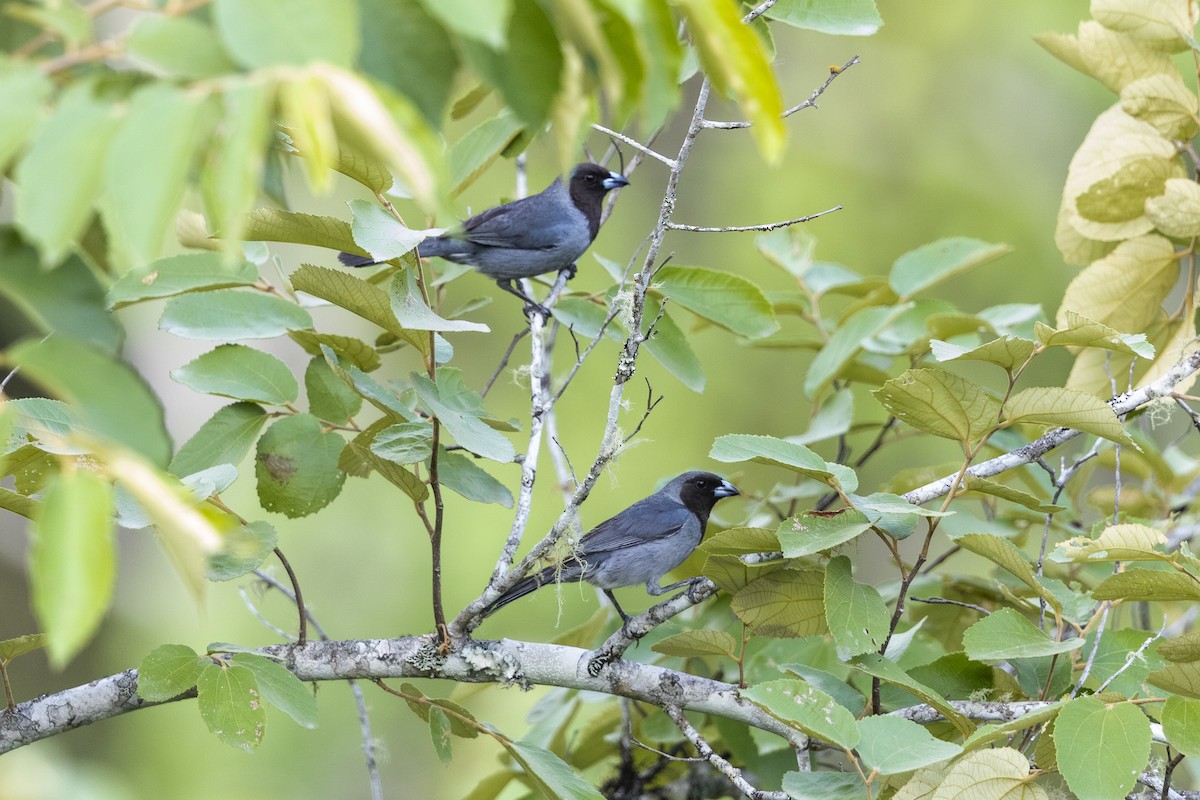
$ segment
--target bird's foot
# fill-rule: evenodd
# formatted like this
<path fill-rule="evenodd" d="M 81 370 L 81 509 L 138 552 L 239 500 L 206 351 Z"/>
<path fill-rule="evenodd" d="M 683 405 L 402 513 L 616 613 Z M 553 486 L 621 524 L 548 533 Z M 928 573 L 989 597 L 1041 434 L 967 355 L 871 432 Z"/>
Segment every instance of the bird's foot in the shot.
<path fill-rule="evenodd" d="M 576 276 L 578 269 L 577 264 L 573 263 L 568 266 L 563 268 L 560 272 L 565 272 L 567 280 L 571 280 Z"/>
<path fill-rule="evenodd" d="M 686 596 L 691 603 L 697 604 L 703 600 L 696 594 L 701 582 L 698 580 L 689 583 L 685 591 Z"/>
<path fill-rule="evenodd" d="M 607 664 L 611 662 L 611 658 L 608 654 L 600 653 L 589 660 L 587 667 L 588 674 L 592 677 L 597 677 Z"/>
<path fill-rule="evenodd" d="M 523 308 L 523 313 L 528 319 L 532 320 L 532 316 L 536 313 L 545 321 L 549 320 L 551 316 L 551 311 L 549 307 L 532 301 L 527 300 Z"/>

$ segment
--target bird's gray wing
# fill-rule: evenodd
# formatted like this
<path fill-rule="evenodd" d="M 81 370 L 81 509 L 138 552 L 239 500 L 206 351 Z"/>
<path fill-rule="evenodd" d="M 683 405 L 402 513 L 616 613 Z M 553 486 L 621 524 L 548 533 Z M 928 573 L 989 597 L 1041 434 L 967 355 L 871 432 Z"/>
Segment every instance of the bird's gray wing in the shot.
<path fill-rule="evenodd" d="M 462 227 L 462 231 L 452 234 L 481 246 L 526 250 L 551 249 L 559 244 L 564 237 L 565 229 L 570 223 L 574 209 L 566 207 L 557 196 L 544 193 L 519 200 L 487 210 L 467 220 Z"/>
<path fill-rule="evenodd" d="M 580 556 L 626 549 L 652 540 L 664 538 L 680 531 L 690 521 L 696 521 L 695 515 L 680 503 L 670 499 L 655 495 L 638 502 L 588 532 L 580 541 L 577 551 Z"/>

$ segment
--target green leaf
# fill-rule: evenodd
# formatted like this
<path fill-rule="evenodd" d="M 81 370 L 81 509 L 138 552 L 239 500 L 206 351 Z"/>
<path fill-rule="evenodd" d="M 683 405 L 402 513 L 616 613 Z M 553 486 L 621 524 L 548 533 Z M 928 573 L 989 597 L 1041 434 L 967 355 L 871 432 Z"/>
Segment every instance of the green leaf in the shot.
<path fill-rule="evenodd" d="M 258 568 L 277 546 L 278 536 L 275 527 L 264 521 L 250 522 L 226 535 L 222 544 L 222 549 L 210 557 L 207 578 L 212 581 L 226 581 L 240 577 Z"/>
<path fill-rule="evenodd" d="M 652 645 L 651 650 L 669 656 L 687 657 L 710 656 L 721 656 L 734 658 L 739 646 L 732 636 L 723 631 L 705 630 L 701 629 L 683 632 L 669 636 Z"/>
<path fill-rule="evenodd" d="M 232 658 L 234 664 L 246 667 L 254 676 L 259 691 L 263 699 L 289 716 L 300 726 L 309 729 L 316 729 L 318 722 L 317 702 L 314 692 L 285 667 L 272 659 L 252 653 L 239 653 Z"/>
<path fill-rule="evenodd" d="M 1066 324 L 1063 329 L 1057 330 L 1039 322 L 1035 323 L 1035 330 L 1040 341 L 1047 346 L 1091 347 L 1103 349 L 1148 359 L 1155 358 L 1155 347 L 1147 342 L 1145 333 L 1127 334 L 1066 309 L 1063 314 Z"/>
<path fill-rule="evenodd" d="M 680 0 L 679 5 L 687 22 L 688 32 L 697 49 L 701 64 L 716 88 L 724 94 L 738 101 L 743 111 L 752 123 L 751 130 L 765 162 L 776 163 L 785 147 L 786 129 L 782 119 L 783 108 L 778 85 L 772 72 L 763 42 L 749 26 L 742 24 L 740 7 L 730 3 L 712 3 L 705 0 Z"/>
<path fill-rule="evenodd" d="M 377 472 L 394 485 L 398 487 L 417 503 L 423 502 L 428 496 L 429 492 L 427 487 L 413 472 L 391 462 L 378 457 L 358 437 L 347 443 L 337 466 L 348 471 L 352 463 L 348 459 L 354 459 L 356 463 L 360 463 Z"/>
<path fill-rule="evenodd" d="M 414 230 L 405 226 L 378 204 L 356 199 L 349 202 L 352 215 L 351 230 L 356 244 L 370 255 L 375 261 L 383 262 L 408 254 L 428 236 L 441 233 L 441 229 L 425 230 Z"/>
<path fill-rule="evenodd" d="M 1038 344 L 1030 339 L 1008 335 L 973 348 L 968 348 L 935 339 L 930 342 L 931 351 L 936 359 L 940 362 L 956 360 L 976 360 L 994 364 L 1006 370 L 1011 371 L 1023 366 L 1033 354 Z"/>
<path fill-rule="evenodd" d="M 473 17 L 466 25 L 471 31 L 459 30 L 465 38 L 458 43 L 475 70 L 485 81 L 499 88 L 506 102 L 521 119 L 532 127 L 539 128 L 548 120 L 559 93 L 564 61 L 556 29 L 539 4 L 526 0 L 508 0 L 497 4 L 496 14 L 508 20 L 507 31 L 501 23 L 483 40 L 473 34 L 478 31 L 480 20 L 490 17 L 492 13 L 476 14 L 480 4 L 463 5 L 461 0 L 448 4 L 425 2 L 426 8 L 450 28 L 457 30 L 464 22 L 451 22 L 444 8 L 435 11 L 435 6 L 459 6 L 464 17 Z M 508 46 L 504 48 L 502 40 L 507 36 Z"/>
<path fill-rule="evenodd" d="M 12 491 L 0 486 L 0 508 L 32 520 L 35 515 L 38 503 L 34 500 L 21 494 Z"/>
<path fill-rule="evenodd" d="M 1075 198 L 1075 206 L 1079 216 L 1086 220 L 1102 223 L 1121 223 L 1139 219 L 1144 215 L 1146 201 L 1163 195 L 1167 179 L 1178 175 L 1178 167 L 1170 160 L 1159 157 L 1155 154 L 1129 157 L 1110 174 L 1094 182 Z"/>
<path fill-rule="evenodd" d="M 486 425 L 477 416 L 461 412 L 453 407 L 455 395 L 442 396 L 442 391 L 445 386 L 439 373 L 439 385 L 435 385 L 427 376 L 412 372 L 410 377 L 413 387 L 423 402 L 451 435 L 465 448 L 483 457 L 506 463 L 515 459 L 515 451 L 511 443 L 499 433 Z"/>
<path fill-rule="evenodd" d="M 434 749 L 443 765 L 448 765 L 452 759 L 452 742 L 449 718 L 441 708 L 434 706 L 429 709 L 428 720 Z"/>
<path fill-rule="evenodd" d="M 1200 660 L 1200 632 L 1193 631 L 1182 635 L 1161 641 L 1156 648 L 1157 654 L 1168 661 L 1177 662 L 1196 661 Z"/>
<path fill-rule="evenodd" d="M 994 612 L 970 626 L 963 634 L 964 649 L 970 658 L 981 661 L 997 661 L 1018 658 L 1034 658 L 1069 652 L 1082 646 L 1084 641 L 1081 637 L 1062 641 L 1054 641 L 1018 612 L 1009 607 Z"/>
<path fill-rule="evenodd" d="M 242 241 L 248 222 L 248 215 L 257 201 L 265 173 L 268 144 L 273 133 L 272 118 L 276 98 L 274 84 L 252 79 L 231 85 L 221 94 L 222 122 L 208 148 L 206 166 L 201 175 L 201 189 L 211 226 L 221 233 L 221 246 L 226 259 L 238 256 L 242 250 Z"/>
<path fill-rule="evenodd" d="M 221 408 L 201 426 L 193 436 L 181 446 L 170 463 L 169 470 L 174 474 L 182 477 L 221 464 L 240 464 L 258 437 L 260 431 L 267 420 L 266 412 L 259 405 L 248 403 L 236 403 Z"/>
<path fill-rule="evenodd" d="M 919 293 L 1008 253 L 1012 248 L 1005 244 L 992 244 L 966 237 L 950 237 L 922 246 L 899 257 L 894 264 L 889 276 L 889 285 L 903 301 Z"/>
<path fill-rule="evenodd" d="M 866 766 L 882 775 L 892 775 L 908 772 L 956 757 L 962 752 L 963 748 L 956 744 L 936 739 L 922 726 L 903 718 L 888 716 L 872 716 L 859 721 L 860 740 L 857 749 Z"/>
<path fill-rule="evenodd" d="M 308 245 L 338 250 L 362 253 L 353 240 L 350 224 L 338 218 L 306 214 L 271 208 L 259 208 L 249 213 L 245 219 L 243 237 L 248 241 L 270 241 Z M 327 269 L 319 267 L 314 268 L 305 266 L 291 276 L 296 290 L 308 291 L 295 284 L 297 274 L 305 269 Z"/>
<path fill-rule="evenodd" d="M 254 673 L 245 665 L 233 663 L 226 666 L 210 663 L 202 671 L 197 683 L 199 712 L 209 731 L 226 744 L 250 753 L 258 747 L 265 731 L 266 711 L 261 699 Z"/>
<path fill-rule="evenodd" d="M 44 333 L 59 333 L 88 341 L 109 353 L 117 353 L 125 334 L 119 323 L 104 307 L 104 288 L 80 257 L 69 256 L 53 270 L 46 270 L 33 249 L 21 241 L 11 228 L 0 228 L 0 261 L 4 266 L 0 271 L 0 294 L 8 298 L 19 314 L 27 319 L 31 326 Z"/>
<path fill-rule="evenodd" d="M 738 275 L 704 268 L 668 265 L 659 270 L 655 278 L 658 291 L 664 296 L 694 313 L 735 333 L 754 339 L 768 336 L 779 329 L 771 304 L 756 285 Z"/>
<path fill-rule="evenodd" d="M 1172 663 L 1161 669 L 1149 674 L 1147 678 L 1148 683 L 1172 693 L 1195 699 L 1200 699 L 1200 662 L 1190 661 L 1179 663 Z"/>
<path fill-rule="evenodd" d="M 1171 746 L 1181 753 L 1193 757 L 1200 755 L 1200 700 L 1186 698 L 1178 696 L 1172 696 L 1167 698 L 1162 710 L 1161 720 L 1164 734 Z"/>
<path fill-rule="evenodd" d="M 798 558 L 829 550 L 855 538 L 871 528 L 871 522 L 859 510 L 845 509 L 832 514 L 807 512 L 782 522 L 777 532 L 778 541 L 785 558 Z"/>
<path fill-rule="evenodd" d="M 971 753 L 958 760 L 943 776 L 937 768 L 931 769 L 932 775 L 924 784 L 934 789 L 932 796 L 939 798 L 996 798 L 1000 800 L 1049 800 L 1050 796 L 1041 786 L 1030 782 L 1030 765 L 1027 757 L 1015 749 L 1004 747 Z M 928 794 L 904 796 L 903 800 L 928 796 Z"/>
<path fill-rule="evenodd" d="M 90 472 L 77 469 L 62 474 L 50 482 L 38 509 L 29 554 L 29 569 L 33 607 L 41 627 L 46 634 L 48 654 L 52 665 L 60 669 L 91 639 L 110 604 L 115 580 L 116 556 L 111 519 L 113 508 L 111 485 Z"/>
<path fill-rule="evenodd" d="M 782 0 L 765 12 L 765 16 L 797 27 L 834 35 L 866 36 L 875 34 L 883 23 L 877 10 L 875 0 L 837 0 L 833 2 L 812 3 L 808 0 Z"/>
<path fill-rule="evenodd" d="M 388 461 L 399 464 L 413 464 L 425 461 L 432 454 L 432 424 L 423 421 L 401 423 L 387 427 L 376 435 L 371 443 L 370 448 L 374 454 Z"/>
<path fill-rule="evenodd" d="M 1042 584 L 1025 555 L 1007 540 L 992 534 L 967 534 L 954 540 L 956 545 L 986 558 L 1015 576 L 1058 613 L 1062 614 L 1062 606 L 1058 598 Z"/>
<path fill-rule="evenodd" d="M 775 571 L 752 581 L 736 592 L 731 601 L 731 607 L 735 614 L 761 636 L 788 638 L 827 633 L 823 597 L 824 576 L 822 570 L 801 570 L 785 569 Z"/>
<path fill-rule="evenodd" d="M 979 384 L 942 370 L 924 369 L 910 369 L 897 378 L 890 380 L 873 393 L 887 411 L 913 427 L 933 435 L 958 441 L 967 449 L 973 447 L 997 426 L 1000 406 Z"/>
<path fill-rule="evenodd" d="M 506 33 L 510 16 L 512 12 L 512 0 L 498 0 L 481 5 L 471 0 L 422 0 L 426 10 L 448 28 L 463 37 L 479 41 L 497 49 L 503 49 L 506 43 Z"/>
<path fill-rule="evenodd" d="M 486 324 L 471 322 L 467 320 L 451 320 L 440 317 L 424 302 L 417 285 L 414 270 L 404 270 L 393 278 L 389 288 L 392 313 L 404 328 L 414 330 L 452 332 L 491 332 Z"/>
<path fill-rule="evenodd" d="M 1057 322 L 1061 328 L 1066 324 L 1065 311 L 1074 311 L 1096 322 L 1126 333 L 1144 332 L 1161 311 L 1159 306 L 1177 282 L 1180 267 L 1171 241 L 1154 233 L 1123 241 L 1108 255 L 1090 264 L 1075 277 L 1065 290 Z"/>
<path fill-rule="evenodd" d="M 1050 555 L 1053 560 L 1061 562 L 1082 561 L 1165 561 L 1170 559 L 1164 551 L 1166 539 L 1162 532 L 1149 526 L 1135 523 L 1125 523 L 1106 527 L 1095 540 L 1083 535 L 1062 541 Z"/>
<path fill-rule="evenodd" d="M 765 552 L 780 552 L 779 545 L 775 530 L 768 528 L 732 528 L 706 537 L 698 549 L 709 555 L 735 555 Z"/>
<path fill-rule="evenodd" d="M 434 17 L 425 10 L 419 0 L 359 0 L 361 17 L 360 34 L 362 41 L 359 63 L 362 70 L 374 78 L 395 88 L 413 101 L 430 124 L 440 126 L 445 109 L 454 88 L 459 61 L 454 42 Z"/>
<path fill-rule="evenodd" d="M 197 149 L 210 133 L 214 108 L 201 93 L 189 92 L 164 82 L 155 82 L 134 94 L 124 119 L 105 156 L 105 188 L 100 204 L 110 242 L 117 252 L 127 253 L 130 261 L 136 266 L 147 264 L 161 255 L 168 231 L 172 229 L 193 165 Z"/>
<path fill-rule="evenodd" d="M 319 355 L 310 360 L 305 373 L 305 389 L 309 404 L 309 411 L 319 418 L 342 426 L 362 409 L 362 397 L 343 381 L 332 369 L 323 356 Z"/>
<path fill-rule="evenodd" d="M 282 65 L 304 65 L 317 60 L 345 67 L 352 65 L 359 50 L 357 5 L 349 6 L 336 0 L 214 0 L 213 11 L 217 30 L 230 54 L 241 66 L 252 69 Z"/>
<path fill-rule="evenodd" d="M 0 67 L 0 108 L 5 108 L 5 124 L 0 133 L 0 173 L 6 173 L 12 158 L 22 147 L 36 128 L 43 112 L 43 102 L 53 89 L 52 83 L 33 63 L 7 60 Z"/>
<path fill-rule="evenodd" d="M 53 114 L 36 129 L 28 151 L 15 168 L 14 180 L 23 189 L 14 197 L 14 217 L 17 228 L 39 249 L 47 266 L 58 263 L 84 231 L 92 217 L 93 205 L 102 192 L 105 155 L 121 121 L 115 105 L 93 96 L 93 85 L 81 82 L 63 93 Z"/>
<path fill-rule="evenodd" d="M 1075 698 L 1059 712 L 1053 734 L 1059 769 L 1071 790 L 1078 796 L 1103 800 L 1121 800 L 1135 787 L 1137 776 L 1145 769 L 1150 754 L 1151 736 L 1150 723 L 1139 707 L 1126 703 L 1107 704 L 1097 698 L 1088 696 Z"/>
<path fill-rule="evenodd" d="M 439 459 L 439 479 L 442 485 L 470 500 L 477 502 L 498 504 L 510 509 L 513 505 L 513 497 L 509 489 L 491 475 L 476 464 L 474 460 L 460 453 L 448 453 L 442 450 Z"/>
<path fill-rule="evenodd" d="M 941 713 L 958 731 L 965 738 L 975 730 L 975 725 L 949 703 L 939 692 L 915 679 L 893 661 L 876 653 L 867 653 L 859 656 L 848 662 L 851 667 L 899 687 L 914 695 Z"/>
<path fill-rule="evenodd" d="M 773 716 L 801 730 L 808 735 L 847 750 L 856 747 L 860 739 L 858 725 L 853 715 L 831 697 L 805 681 L 784 679 L 762 683 L 740 690 L 739 694 L 765 710 Z"/>
<path fill-rule="evenodd" d="M 47 646 L 47 635 L 42 633 L 28 634 L 0 641 L 0 665 L 6 666 L 18 657 L 43 648 Z"/>
<path fill-rule="evenodd" d="M 238 71 L 211 28 L 193 17 L 173 16 L 146 16 L 138 20 L 129 37 L 128 52 L 136 61 L 148 64 L 169 75 L 187 79 L 211 78 Z"/>
<path fill-rule="evenodd" d="M 825 671 L 808 666 L 804 664 L 790 663 L 778 665 L 780 670 L 802 678 L 820 690 L 828 694 L 857 718 L 862 714 L 866 704 L 865 697 L 848 684 L 845 680 Z"/>
<path fill-rule="evenodd" d="M 699 393 L 703 392 L 705 385 L 705 376 L 702 365 L 683 332 L 671 317 L 664 313 L 655 325 L 653 333 L 645 343 L 645 347 L 657 361 L 688 388 Z M 659 305 L 652 300 L 647 300 L 644 321 L 647 325 L 658 315 Z"/>
<path fill-rule="evenodd" d="M 378 368 L 382 363 L 378 351 L 363 341 L 353 337 L 309 331 L 290 331 L 288 336 L 310 355 L 322 355 L 321 345 L 326 346 L 339 357 L 346 359 L 365 372 L 370 372 Z"/>
<path fill-rule="evenodd" d="M 816 397 L 836 378 L 849 368 L 863 351 L 864 343 L 884 329 L 910 308 L 909 304 L 893 307 L 871 307 L 860 310 L 841 322 L 815 357 L 805 378 L 805 394 L 809 397 Z"/>
<path fill-rule="evenodd" d="M 968 750 L 981 748 L 1002 740 L 1006 740 L 1013 734 L 1053 720 L 1068 700 L 1057 703 L 1053 703 L 1012 720 L 998 725 L 983 725 L 964 742 L 964 748 Z"/>
<path fill-rule="evenodd" d="M 1017 503 L 1038 513 L 1054 513 L 1061 511 L 1064 507 L 1045 502 L 1033 495 L 1008 485 L 970 475 L 965 475 L 961 483 L 968 491 L 956 493 L 956 497 L 971 493 L 982 494 L 998 497 L 1002 499 Z"/>
<path fill-rule="evenodd" d="M 1025 423 L 1046 426 L 1059 426 L 1082 431 L 1122 444 L 1138 446 L 1128 434 L 1108 403 L 1087 392 L 1055 387 L 1040 387 L 1023 390 L 1012 397 L 1004 405 L 1006 420 L 1009 424 Z"/>
<path fill-rule="evenodd" d="M 852 577 L 850 560 L 845 556 L 837 556 L 826 565 L 824 588 L 824 599 L 827 624 L 837 647 L 837 656 L 842 662 L 858 654 L 879 651 L 890 631 L 890 615 L 879 592 L 872 586 L 855 582 Z"/>
<path fill-rule="evenodd" d="M 709 455 L 712 459 L 726 463 L 748 461 L 787 468 L 831 486 L 836 482 L 849 492 L 857 488 L 857 478 L 849 468 L 826 462 L 808 448 L 775 437 L 739 434 L 729 434 L 716 438 Z"/>
<path fill-rule="evenodd" d="M 393 313 L 388 292 L 372 284 L 341 271 L 309 265 L 305 265 L 291 275 L 293 287 L 298 291 L 303 291 L 346 309 L 410 343 L 425 355 L 429 352 L 428 335 L 409 331 L 402 326 Z"/>
<path fill-rule="evenodd" d="M 145 700 L 153 702 L 165 702 L 195 687 L 204 667 L 212 663 L 208 657 L 199 655 L 189 646 L 167 644 L 159 647 L 144 657 L 138 668 L 137 694 Z"/>
<path fill-rule="evenodd" d="M 524 129 L 522 124 L 509 110 L 504 110 L 498 115 L 488 119 L 462 136 L 450 149 L 449 158 L 451 173 L 451 193 L 456 196 L 477 179 Z"/>
<path fill-rule="evenodd" d="M 240 260 L 228 265 L 219 253 L 212 252 L 181 254 L 160 259 L 143 268 L 124 273 L 108 290 L 107 305 L 112 309 L 145 300 L 166 297 L 192 291 L 251 286 L 257 283 L 259 278 L 257 269 L 251 262 Z"/>
<path fill-rule="evenodd" d="M 867 787 L 856 773 L 822 772 L 793 772 L 785 773 L 782 780 L 782 790 L 793 800 L 867 800 Z"/>
<path fill-rule="evenodd" d="M 184 338 L 210 340 L 271 338 L 284 335 L 293 330 L 311 329 L 314 325 L 308 311 L 285 299 L 264 293 L 232 289 L 224 289 L 197 294 L 187 294 L 171 298 L 167 303 L 159 320 L 159 326 L 162 330 Z"/>
<path fill-rule="evenodd" d="M 1185 573 L 1133 568 L 1106 578 L 1090 592 L 1095 600 L 1119 600 L 1164 602 L 1173 601 L 1195 602 L 1200 600 L 1200 586 L 1195 577 Z"/>
<path fill-rule="evenodd" d="M 340 435 L 331 431 L 325 432 L 317 419 L 309 414 L 298 414 L 276 420 L 258 440 L 256 463 L 259 499 L 264 509 L 281 513 L 292 519 L 314 513 L 329 504 L 341 491 L 346 475 L 338 466 L 338 458 L 345 443 Z"/>
<path fill-rule="evenodd" d="M 526 776 L 531 784 L 550 800 L 603 800 L 602 795 L 589 783 L 581 778 L 570 766 L 554 753 L 541 747 L 526 742 L 503 739 L 501 741 L 525 771 Z"/>
<path fill-rule="evenodd" d="M 22 340 L 8 352 L 9 363 L 21 368 L 24 376 L 49 390 L 52 394 L 73 406 L 82 426 L 82 432 L 94 433 L 121 443 L 135 450 L 157 465 L 166 464 L 171 448 L 158 399 L 140 375 L 125 363 L 118 361 L 80 341 L 57 335 L 40 341 Z"/>
<path fill-rule="evenodd" d="M 225 344 L 170 372 L 172 378 L 198 392 L 229 397 L 237 400 L 282 405 L 293 403 L 298 399 L 299 386 L 289 367 L 277 357 L 257 349 L 237 344 Z"/>

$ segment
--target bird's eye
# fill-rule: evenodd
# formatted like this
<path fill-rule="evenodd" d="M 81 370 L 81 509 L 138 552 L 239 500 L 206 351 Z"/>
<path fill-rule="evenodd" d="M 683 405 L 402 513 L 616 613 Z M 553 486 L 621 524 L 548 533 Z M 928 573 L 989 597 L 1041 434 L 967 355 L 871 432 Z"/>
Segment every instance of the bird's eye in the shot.
<path fill-rule="evenodd" d="M 698 488 L 705 488 L 707 485 L 707 481 L 703 479 L 699 479 L 695 482 Z"/>
<path fill-rule="evenodd" d="M 595 180 L 595 175 L 591 174 L 587 174 L 584 179 L 589 182 L 594 182 Z"/>

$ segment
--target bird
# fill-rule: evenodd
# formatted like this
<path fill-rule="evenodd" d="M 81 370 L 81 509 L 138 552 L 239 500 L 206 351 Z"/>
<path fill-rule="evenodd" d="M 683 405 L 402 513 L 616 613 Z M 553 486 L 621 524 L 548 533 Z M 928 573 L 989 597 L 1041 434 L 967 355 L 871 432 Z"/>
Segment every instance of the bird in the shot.
<path fill-rule="evenodd" d="M 452 262 L 469 265 L 497 282 L 499 287 L 525 301 L 526 309 L 542 307 L 514 284 L 514 280 L 567 269 L 569 278 L 575 275 L 577 260 L 588 248 L 598 233 L 604 196 L 610 191 L 630 184 L 624 176 L 594 163 L 583 162 L 574 167 L 567 184 L 559 177 L 540 193 L 491 208 L 471 217 L 459 227 L 439 236 L 425 238 L 416 249 L 422 257 L 440 257 Z M 364 267 L 379 263 L 368 257 L 342 252 L 337 259 L 347 267 Z"/>
<path fill-rule="evenodd" d="M 731 483 L 710 472 L 688 471 L 674 478 L 661 489 L 593 528 L 579 540 L 572 555 L 556 566 L 548 566 L 536 574 L 525 577 L 484 609 L 485 616 L 549 583 L 586 581 L 601 589 L 612 603 L 625 623 L 630 619 L 616 600 L 611 589 L 644 583 L 648 593 L 656 597 L 684 586 L 690 587 L 703 578 L 691 578 L 664 586 L 660 585 L 663 576 L 683 563 L 701 542 L 711 510 L 720 499 L 741 494 Z"/>

